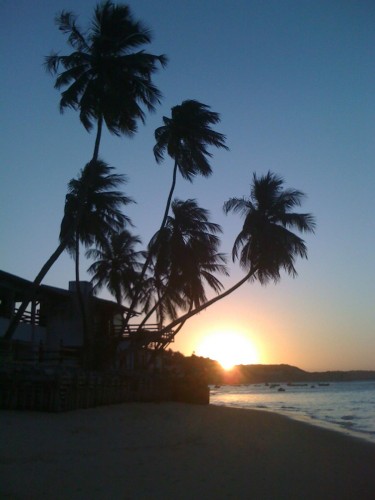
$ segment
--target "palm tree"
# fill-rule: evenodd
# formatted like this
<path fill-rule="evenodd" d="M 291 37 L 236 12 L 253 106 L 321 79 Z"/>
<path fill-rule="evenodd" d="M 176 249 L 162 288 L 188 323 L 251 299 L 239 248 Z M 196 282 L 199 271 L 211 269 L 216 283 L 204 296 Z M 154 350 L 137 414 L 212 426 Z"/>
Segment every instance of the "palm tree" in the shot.
<path fill-rule="evenodd" d="M 307 249 L 303 240 L 290 230 L 294 228 L 301 232 L 314 232 L 315 224 L 314 217 L 310 214 L 295 213 L 290 211 L 296 206 L 300 206 L 304 195 L 301 191 L 290 189 L 283 189 L 283 179 L 269 171 L 265 176 L 258 178 L 254 173 L 253 182 L 249 198 L 231 198 L 224 205 L 225 214 L 231 211 L 242 214 L 245 219 L 242 229 L 235 241 L 232 253 L 233 260 L 239 259 L 241 267 L 246 271 L 252 270 L 253 278 L 265 285 L 270 279 L 276 282 L 280 279 L 280 270 L 284 269 L 291 277 L 296 277 L 295 261 L 296 257 L 307 258 Z"/>
<path fill-rule="evenodd" d="M 106 286 L 111 294 L 115 297 L 118 304 L 121 305 L 124 300 L 131 297 L 135 283 L 142 265 L 140 259 L 144 256 L 143 252 L 135 250 L 135 246 L 141 243 L 140 238 L 131 234 L 128 230 L 122 230 L 119 232 L 114 232 L 102 241 L 98 247 L 89 249 L 85 255 L 96 260 L 89 268 L 88 271 L 92 276 L 92 280 L 95 290 L 99 290 Z"/>
<path fill-rule="evenodd" d="M 114 5 L 111 1 L 105 1 L 96 6 L 91 24 L 87 32 L 83 32 L 76 22 L 76 15 L 68 11 L 62 11 L 55 21 L 60 31 L 68 37 L 67 42 L 74 51 L 68 55 L 52 54 L 45 59 L 45 67 L 53 75 L 58 75 L 54 87 L 59 90 L 66 89 L 61 93 L 60 111 L 70 108 L 80 111 L 80 119 L 86 130 L 90 131 L 96 122 L 97 128 L 93 159 L 98 159 L 103 120 L 111 134 L 119 135 L 124 134 L 131 136 L 137 131 L 137 121 L 145 122 L 144 106 L 149 112 L 154 111 L 155 105 L 160 103 L 161 94 L 152 81 L 152 76 L 157 70 L 159 63 L 163 68 L 168 61 L 164 55 L 153 55 L 138 49 L 152 41 L 151 31 L 140 22 L 134 20 L 128 5 Z"/>
<path fill-rule="evenodd" d="M 205 283 L 218 294 L 222 289 L 222 284 L 213 273 L 228 274 L 225 265 L 225 257 L 218 250 L 220 240 L 217 235 L 222 232 L 220 226 L 209 221 L 209 212 L 199 206 L 195 200 L 180 201 L 176 199 L 172 204 L 172 210 L 173 216 L 168 216 L 165 226 L 153 237 L 149 245 L 150 253 L 153 259 L 155 280 L 161 284 L 161 292 L 157 298 L 154 308 L 148 314 L 142 323 L 148 318 L 153 310 L 166 312 L 172 319 L 176 318 L 175 306 L 181 309 L 189 310 L 200 305 L 206 301 Z"/>
<path fill-rule="evenodd" d="M 220 117 L 218 113 L 210 111 L 210 107 L 195 100 L 186 100 L 180 105 L 173 107 L 171 111 L 171 118 L 163 117 L 164 125 L 155 130 L 156 144 L 153 149 L 157 163 L 163 162 L 165 151 L 174 161 L 172 183 L 169 194 L 161 228 L 164 226 L 169 210 L 176 183 L 177 172 L 179 171 L 183 178 L 191 182 L 197 174 L 207 177 L 213 173 L 209 161 L 212 155 L 207 148 L 212 146 L 229 150 L 225 143 L 226 139 L 224 135 L 213 130 L 211 126 L 220 122 Z"/>
<path fill-rule="evenodd" d="M 66 197 L 65 211 L 61 226 L 60 240 L 63 240 L 70 227 L 77 221 L 75 231 L 67 245 L 68 252 L 75 257 L 76 290 L 82 317 L 84 337 L 88 344 L 88 330 L 84 304 L 80 285 L 79 268 L 79 247 L 81 242 L 85 247 L 92 245 L 95 241 L 99 244 L 104 241 L 106 236 L 130 223 L 130 219 L 121 212 L 121 208 L 133 201 L 121 192 L 113 189 L 126 182 L 126 176 L 112 173 L 113 167 L 108 166 L 105 162 L 92 160 L 84 168 L 77 179 L 72 179 L 68 185 L 68 193 Z"/>
<path fill-rule="evenodd" d="M 72 179 L 68 184 L 68 193 L 66 197 L 64 216 L 61 224 L 60 241 L 64 240 L 66 234 L 70 232 L 72 226 L 75 226 L 75 234 L 68 244 L 68 250 L 74 253 L 77 239 L 87 246 L 91 245 L 95 240 L 100 242 L 102 238 L 110 234 L 115 230 L 123 228 L 126 223 L 130 223 L 130 219 L 122 213 L 121 208 L 134 201 L 116 189 L 127 181 L 125 175 L 111 173 L 115 169 L 101 160 L 91 160 L 81 171 L 77 179 Z"/>
<path fill-rule="evenodd" d="M 163 117 L 164 125 L 155 130 L 156 144 L 153 149 L 157 163 L 163 162 L 165 151 L 174 161 L 174 165 L 171 186 L 159 232 L 163 229 L 166 223 L 176 183 L 178 170 L 183 178 L 192 182 L 195 176 L 199 174 L 208 177 L 213 172 L 208 159 L 212 156 L 207 147 L 212 146 L 229 150 L 225 144 L 226 136 L 212 129 L 211 126 L 220 122 L 220 115 L 210 110 L 210 107 L 195 100 L 185 100 L 182 104 L 172 107 L 171 118 Z M 133 309 L 141 289 L 141 284 L 151 260 L 151 254 L 146 260 L 142 271 L 133 302 L 129 309 Z M 130 317 L 128 314 L 127 321 Z"/>
<path fill-rule="evenodd" d="M 283 179 L 274 173 L 269 172 L 258 178 L 254 173 L 249 198 L 230 198 L 223 206 L 225 213 L 233 212 L 241 214 L 245 219 L 241 230 L 234 243 L 232 254 L 233 261 L 239 259 L 240 264 L 247 274 L 240 281 L 221 294 L 195 308 L 172 322 L 161 330 L 162 334 L 232 293 L 248 281 L 258 280 L 261 284 L 265 284 L 270 280 L 277 282 L 281 277 L 280 273 L 282 269 L 294 278 L 298 275 L 295 266 L 296 257 L 307 258 L 307 248 L 304 241 L 291 230 L 296 229 L 301 232 L 314 232 L 315 222 L 313 215 L 306 213 L 297 213 L 292 211 L 296 206 L 300 206 L 304 195 L 301 191 L 283 188 L 284 183 Z"/>
<path fill-rule="evenodd" d="M 9 325 L 5 335 L 5 339 L 11 339 L 17 326 L 29 303 L 33 298 L 44 277 L 65 249 L 76 253 L 76 276 L 79 282 L 78 270 L 79 242 L 88 245 L 96 241 L 101 241 L 102 237 L 123 226 L 130 220 L 119 210 L 132 200 L 115 189 L 126 181 L 126 176 L 111 173 L 113 169 L 103 162 L 91 160 L 84 168 L 78 179 L 71 180 L 68 185 L 68 192 L 65 203 L 64 216 L 61 223 L 60 238 L 59 246 L 44 265 L 33 282 L 33 287 L 29 297 L 23 301 L 17 313 L 13 318 Z"/>

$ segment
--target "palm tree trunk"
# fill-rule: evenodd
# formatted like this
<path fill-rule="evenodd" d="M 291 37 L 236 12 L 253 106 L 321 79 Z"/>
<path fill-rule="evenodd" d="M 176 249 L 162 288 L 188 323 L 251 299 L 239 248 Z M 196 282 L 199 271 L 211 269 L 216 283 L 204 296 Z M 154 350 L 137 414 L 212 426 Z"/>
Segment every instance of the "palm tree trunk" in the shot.
<path fill-rule="evenodd" d="M 161 341 L 159 344 L 157 348 L 155 349 L 158 351 L 166 349 L 170 344 L 172 342 L 172 338 L 174 338 L 184 326 L 187 320 L 188 319 L 186 319 L 179 324 L 177 328 L 173 333 L 173 337 L 166 343 L 164 345 Z"/>
<path fill-rule="evenodd" d="M 183 322 L 184 322 L 198 313 L 205 309 L 232 293 L 240 287 L 253 276 L 256 271 L 255 267 L 249 271 L 245 277 L 230 288 L 221 294 L 208 301 L 189 312 L 177 319 L 173 321 L 168 325 L 161 330 L 160 333 L 161 335 L 172 329 L 174 326 L 178 325 Z"/>
<path fill-rule="evenodd" d="M 173 338 L 176 336 L 183 327 L 185 324 L 188 318 L 187 318 L 180 323 L 177 328 L 173 333 Z M 163 345 L 161 342 L 157 348 L 157 350 L 161 350 L 164 349 L 171 343 L 172 339 L 172 337 L 168 342 L 168 343 Z M 192 301 L 189 307 L 189 314 L 192 310 L 193 306 L 193 301 Z"/>
<path fill-rule="evenodd" d="M 172 183 L 168 197 L 166 206 L 162 222 L 160 228 L 159 232 L 160 231 L 164 228 L 167 219 L 171 204 L 172 198 L 176 184 L 177 172 L 178 164 L 176 159 L 175 161 L 174 168 L 173 170 Z"/>
<path fill-rule="evenodd" d="M 92 161 L 97 161 L 99 153 L 99 149 L 100 145 L 102 130 L 103 119 L 102 114 L 98 119 L 97 128 L 97 132 L 94 149 Z"/>
<path fill-rule="evenodd" d="M 83 341 L 85 349 L 85 365 L 90 365 L 92 360 L 92 354 L 91 350 L 92 346 L 91 340 L 89 337 L 86 312 L 85 308 L 85 304 L 80 283 L 79 258 L 80 257 L 79 248 L 79 238 L 78 231 L 76 231 L 75 266 L 76 291 L 77 295 L 78 303 L 81 315 L 83 335 Z"/>
<path fill-rule="evenodd" d="M 42 281 L 50 269 L 66 248 L 69 242 L 79 226 L 79 222 L 81 218 L 84 207 L 82 203 L 78 210 L 76 219 L 74 225 L 72 225 L 69 231 L 62 240 L 56 250 L 46 262 L 34 280 L 32 287 L 27 298 L 23 300 L 23 301 L 15 316 L 12 318 L 4 335 L 4 340 L 11 340 L 18 325 L 31 300 L 33 300 Z"/>
<path fill-rule="evenodd" d="M 132 300 L 129 310 L 125 319 L 125 325 L 127 325 L 139 297 L 140 291 L 142 284 L 143 279 L 150 263 L 151 259 L 151 252 L 149 252 L 143 267 L 135 289 L 135 293 Z M 175 160 L 172 179 L 172 183 L 168 197 L 166 206 L 164 214 L 161 225 L 159 231 L 160 236 L 160 231 L 164 228 L 169 212 L 173 194 L 175 188 L 177 175 L 177 171 L 178 165 L 177 160 Z M 154 244 L 157 245 L 159 237 Z"/>
<path fill-rule="evenodd" d="M 30 290 L 27 298 L 23 300 L 23 301 L 15 316 L 11 320 L 5 333 L 4 339 L 11 340 L 18 325 L 31 300 L 35 297 L 37 291 L 42 281 L 50 269 L 60 256 L 66 248 L 68 242 L 70 238 L 70 235 L 67 236 L 59 245 L 55 251 L 51 256 L 45 263 L 33 282 L 31 290 Z"/>
<path fill-rule="evenodd" d="M 157 300 L 150 310 L 145 316 L 144 318 L 139 325 L 137 330 L 139 331 L 144 325 L 153 313 L 155 312 L 159 305 L 161 299 L 160 299 L 158 300 Z"/>
<path fill-rule="evenodd" d="M 154 360 L 158 352 L 165 349 L 171 342 L 172 339 L 165 343 L 164 343 L 160 341 L 154 350 L 151 354 L 150 358 L 147 364 L 148 368 Z M 182 328 L 187 320 L 185 320 L 181 322 L 181 323 L 177 328 L 174 333 L 173 338 Z M 190 312 L 192 308 L 192 303 L 188 311 Z"/>
<path fill-rule="evenodd" d="M 155 302 L 155 303 L 150 310 L 145 316 L 138 328 L 138 332 L 139 331 L 150 317 L 157 309 L 157 308 L 161 305 L 162 301 L 166 295 L 167 292 L 165 291 L 161 296 L 158 290 L 158 298 Z"/>

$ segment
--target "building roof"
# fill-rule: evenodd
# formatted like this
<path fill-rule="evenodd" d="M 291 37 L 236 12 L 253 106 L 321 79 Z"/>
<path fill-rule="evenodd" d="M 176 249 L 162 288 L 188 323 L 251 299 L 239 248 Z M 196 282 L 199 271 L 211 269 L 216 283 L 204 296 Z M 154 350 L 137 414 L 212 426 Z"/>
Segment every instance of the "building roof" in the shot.
<path fill-rule="evenodd" d="M 0 290 L 12 290 L 15 294 L 15 301 L 21 301 L 31 293 L 33 288 L 33 282 L 7 272 L 0 270 Z M 69 299 L 75 292 L 60 288 L 47 285 L 40 285 L 37 290 L 36 297 L 38 299 L 53 297 L 63 300 Z M 119 306 L 116 302 L 100 298 L 93 295 L 92 299 L 97 305 L 118 309 L 120 308 L 124 313 L 130 310 L 124 306 Z"/>

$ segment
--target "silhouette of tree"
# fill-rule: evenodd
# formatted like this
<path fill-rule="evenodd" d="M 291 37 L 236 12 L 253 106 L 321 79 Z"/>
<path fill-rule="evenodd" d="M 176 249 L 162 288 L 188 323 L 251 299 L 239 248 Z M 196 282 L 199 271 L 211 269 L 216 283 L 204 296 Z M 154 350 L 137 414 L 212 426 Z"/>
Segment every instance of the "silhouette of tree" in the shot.
<path fill-rule="evenodd" d="M 161 94 L 151 79 L 160 64 L 163 68 L 168 61 L 165 55 L 154 55 L 137 49 L 152 42 L 151 32 L 139 21 L 135 21 L 128 6 L 114 4 L 110 1 L 106 1 L 96 6 L 90 28 L 84 33 L 76 23 L 76 15 L 68 11 L 62 11 L 55 21 L 60 31 L 68 37 L 67 41 L 74 51 L 70 54 L 63 56 L 53 53 L 45 58 L 45 67 L 51 74 L 56 75 L 55 88 L 59 90 L 65 88 L 61 95 L 60 104 L 60 111 L 70 108 L 80 111 L 80 119 L 87 131 L 91 130 L 95 121 L 97 125 L 97 130 L 93 156 L 94 161 L 98 160 L 103 121 L 110 132 L 116 135 L 125 134 L 131 136 L 137 131 L 137 124 L 139 120 L 144 123 L 145 117 L 144 107 L 149 112 L 155 111 L 155 105 L 160 103 Z M 84 210 L 82 205 L 78 210 L 74 226 L 60 238 L 60 245 L 44 265 L 34 281 L 33 288 L 28 301 L 23 303 L 7 329 L 6 338 L 11 338 L 29 302 L 48 271 L 68 245 L 71 249 L 72 238 L 79 224 L 79 219 Z M 75 238 L 77 250 L 80 239 Z M 61 66 L 64 70 L 59 72 Z"/>
<path fill-rule="evenodd" d="M 298 274 L 294 266 L 296 257 L 307 258 L 307 249 L 304 241 L 290 230 L 295 229 L 301 232 L 314 232 L 315 226 L 315 219 L 311 214 L 291 212 L 296 206 L 300 206 L 304 195 L 301 191 L 290 189 L 283 189 L 284 182 L 282 178 L 273 173 L 269 172 L 267 174 L 259 178 L 254 173 L 249 198 L 230 198 L 224 205 L 224 212 L 228 213 L 232 211 L 240 214 L 245 218 L 243 226 L 235 241 L 232 253 L 233 261 L 238 259 L 246 274 L 240 281 L 219 295 L 193 309 L 170 323 L 161 330 L 162 334 L 232 293 L 248 281 L 258 281 L 264 285 L 270 280 L 277 282 L 280 278 L 281 268 L 294 278 Z"/>
<path fill-rule="evenodd" d="M 135 250 L 135 246 L 141 243 L 140 237 L 132 235 L 128 230 L 122 230 L 119 232 L 113 232 L 106 238 L 101 241 L 98 247 L 89 249 L 86 253 L 86 257 L 95 259 L 95 262 L 89 267 L 88 271 L 92 276 L 92 281 L 94 284 L 94 290 L 99 290 L 106 287 L 115 298 L 120 306 L 124 300 L 132 297 L 133 289 L 142 265 L 141 261 L 144 256 L 144 252 Z"/>
<path fill-rule="evenodd" d="M 226 136 L 213 130 L 211 126 L 220 122 L 220 117 L 218 113 L 210 111 L 210 107 L 195 100 L 186 100 L 180 105 L 173 107 L 171 111 L 171 118 L 163 117 L 164 125 L 155 130 L 156 145 L 154 147 L 155 160 L 159 163 L 163 161 L 166 152 L 174 161 L 172 182 L 161 227 L 163 229 L 168 214 L 176 183 L 177 171 L 179 171 L 183 178 L 191 182 L 195 176 L 200 175 L 207 177 L 212 174 L 212 169 L 209 163 L 209 159 L 213 155 L 206 149 L 210 146 L 229 150 L 225 144 Z"/>
<path fill-rule="evenodd" d="M 167 316 L 176 320 L 178 309 L 187 310 L 198 306 L 206 300 L 205 283 L 218 294 L 222 289 L 222 283 L 212 274 L 217 272 L 227 275 L 224 255 L 217 252 L 220 242 L 218 235 L 222 232 L 220 226 L 209 221 L 209 212 L 199 206 L 195 200 L 174 200 L 172 204 L 172 215 L 167 217 L 166 225 L 154 235 L 149 244 L 149 250 L 152 257 L 154 274 L 158 292 L 155 298 L 155 305 L 147 314 L 141 325 L 142 326 L 155 309 L 160 321 Z"/>
<path fill-rule="evenodd" d="M 166 223 L 176 183 L 177 174 L 178 170 L 184 179 L 191 181 L 199 174 L 208 177 L 213 172 L 208 159 L 213 156 L 207 148 L 211 146 L 228 150 L 225 144 L 226 136 L 214 130 L 210 127 L 220 122 L 219 114 L 210 110 L 210 107 L 195 100 L 187 100 L 172 108 L 171 118 L 163 117 L 164 125 L 155 130 L 156 145 L 154 147 L 155 160 L 159 163 L 163 160 L 166 152 L 174 161 L 172 181 L 160 229 L 161 232 Z M 151 254 L 146 260 L 131 308 L 135 306 L 139 295 L 143 279 L 151 260 Z"/>
<path fill-rule="evenodd" d="M 68 185 L 68 192 L 65 203 L 64 215 L 61 223 L 60 238 L 60 243 L 57 249 L 47 261 L 33 282 L 33 289 L 28 298 L 23 301 L 17 313 L 13 318 L 8 327 L 5 338 L 10 339 L 29 303 L 46 274 L 64 250 L 68 249 L 70 253 L 76 253 L 76 271 L 78 272 L 79 241 L 86 246 L 96 241 L 101 242 L 105 236 L 129 223 L 129 219 L 120 211 L 121 207 L 129 204 L 132 200 L 115 189 L 126 182 L 126 176 L 111 173 L 113 169 L 104 162 L 91 160 L 82 170 L 78 179 L 72 179 Z M 85 330 L 85 320 L 83 315 L 84 328 Z M 82 309 L 82 295 L 80 299 Z"/>
<path fill-rule="evenodd" d="M 69 240 L 67 248 L 71 253 L 75 253 L 75 246 L 77 239 L 87 247 L 95 241 L 101 242 L 114 231 L 122 229 L 125 224 L 131 224 L 130 219 L 122 213 L 121 208 L 134 201 L 116 189 L 127 182 L 126 175 L 111 173 L 114 169 L 102 160 L 92 160 L 82 169 L 77 179 L 72 179 L 68 184 L 68 193 L 66 197 L 64 216 L 62 220 L 60 234 L 60 241 L 64 240 L 71 227 L 75 226 L 74 237 Z"/>
<path fill-rule="evenodd" d="M 312 214 L 302 214 L 289 211 L 296 206 L 300 206 L 304 195 L 301 191 L 290 189 L 283 189 L 283 179 L 270 171 L 265 176 L 259 178 L 253 173 L 253 181 L 249 198 L 230 198 L 224 205 L 224 213 L 232 212 L 242 214 L 245 219 L 242 229 L 235 241 L 232 253 L 233 260 L 239 259 L 241 267 L 246 271 L 252 270 L 253 278 L 264 284 L 271 280 L 277 282 L 280 278 L 280 270 L 284 269 L 292 277 L 298 276 L 294 265 L 296 257 L 307 258 L 307 249 L 303 240 L 290 230 L 295 229 L 301 232 L 314 232 L 315 223 Z"/>
<path fill-rule="evenodd" d="M 135 21 L 128 6 L 114 4 L 110 1 L 106 1 L 96 6 L 90 28 L 84 33 L 76 23 L 76 14 L 64 10 L 55 20 L 59 30 L 68 37 L 67 42 L 74 51 L 68 55 L 53 53 L 45 58 L 45 67 L 52 75 L 56 75 L 55 88 L 59 90 L 66 89 L 61 93 L 60 111 L 70 108 L 79 111 L 80 119 L 86 130 L 90 131 L 96 122 L 97 128 L 93 159 L 98 159 L 103 122 L 111 133 L 117 135 L 125 134 L 131 136 L 137 131 L 137 121 L 145 122 L 145 107 L 149 113 L 155 110 L 155 105 L 160 103 L 161 94 L 152 81 L 152 76 L 157 70 L 159 64 L 164 68 L 168 59 L 163 55 L 154 55 L 137 49 L 152 42 L 151 31 L 139 21 Z"/>
<path fill-rule="evenodd" d="M 65 235 L 74 224 L 76 229 L 67 245 L 68 252 L 75 257 L 76 285 L 76 290 L 82 316 L 84 336 L 87 341 L 88 331 L 84 303 L 80 286 L 79 265 L 79 247 L 81 242 L 86 248 L 95 242 L 99 244 L 103 243 L 106 237 L 130 222 L 129 218 L 122 213 L 121 208 L 133 201 L 115 188 L 126 182 L 126 176 L 112 173 L 113 167 L 109 167 L 105 162 L 92 160 L 84 168 L 77 179 L 72 179 L 68 185 L 68 192 L 66 199 L 64 216 L 61 224 L 60 241 L 64 240 Z"/>
<path fill-rule="evenodd" d="M 152 41 L 151 33 L 142 23 L 133 19 L 129 7 L 104 1 L 95 8 L 93 18 L 87 31 L 83 32 L 76 22 L 76 15 L 64 10 L 56 19 L 56 24 L 73 50 L 69 55 L 52 54 L 45 59 L 45 68 L 56 77 L 55 88 L 61 91 L 60 111 L 70 108 L 76 110 L 85 129 L 90 132 L 96 124 L 96 136 L 92 159 L 68 185 L 58 247 L 35 278 L 31 292 L 11 321 L 4 338 L 10 340 L 22 316 L 47 272 L 65 249 L 75 256 L 77 293 L 82 313 L 85 341 L 88 346 L 87 329 L 79 280 L 80 245 L 97 247 L 89 249 L 87 256 L 96 260 L 89 269 L 97 290 L 106 285 L 119 303 L 129 299 L 130 305 L 125 324 L 129 321 L 136 305 L 141 304 L 145 315 L 140 328 L 155 311 L 161 325 L 167 316 L 172 322 L 158 331 L 160 336 L 176 327 L 175 334 L 189 318 L 232 293 L 247 282 L 258 280 L 261 284 L 280 280 L 282 270 L 293 277 L 297 275 L 295 265 L 296 257 L 307 258 L 307 250 L 304 240 L 292 231 L 314 232 L 315 220 L 311 214 L 293 212 L 300 205 L 304 195 L 301 191 L 284 188 L 284 179 L 271 172 L 258 178 L 254 173 L 248 197 L 229 199 L 224 205 L 224 213 L 239 213 L 244 219 L 242 228 L 235 240 L 232 252 L 233 261 L 238 261 L 246 276 L 225 291 L 215 273 L 227 274 L 224 255 L 218 252 L 220 226 L 209 221 L 209 214 L 193 200 L 172 202 L 178 172 L 191 183 L 196 175 L 210 176 L 212 172 L 210 147 L 228 149 L 225 143 L 227 137 L 211 128 L 220 122 L 219 114 L 211 111 L 210 107 L 195 100 L 187 100 L 172 108 L 170 118 L 163 116 L 163 125 L 155 131 L 154 155 L 157 163 L 162 163 L 166 154 L 174 160 L 171 185 L 159 230 L 150 241 L 147 252 L 136 252 L 133 247 L 141 241 L 124 228 L 131 221 L 120 210 L 132 200 L 116 189 L 125 182 L 125 176 L 112 173 L 112 168 L 98 158 L 104 123 L 111 134 L 131 136 L 136 133 L 139 121 L 145 123 L 145 111 L 152 112 L 161 99 L 161 93 L 151 80 L 157 69 L 166 65 L 166 56 L 149 54 L 140 48 Z M 205 286 L 212 289 L 217 295 L 208 301 Z"/>

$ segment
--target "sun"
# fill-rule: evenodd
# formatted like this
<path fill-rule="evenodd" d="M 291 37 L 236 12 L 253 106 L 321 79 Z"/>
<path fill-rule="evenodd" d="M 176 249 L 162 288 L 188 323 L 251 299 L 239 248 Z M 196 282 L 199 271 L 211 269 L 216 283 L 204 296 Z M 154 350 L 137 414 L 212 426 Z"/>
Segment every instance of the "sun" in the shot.
<path fill-rule="evenodd" d="M 204 337 L 196 350 L 197 355 L 209 358 L 218 361 L 225 370 L 231 370 L 235 365 L 244 364 L 253 364 L 259 362 L 259 355 L 256 348 L 250 339 L 243 334 L 227 331 L 229 332 L 218 332 L 210 334 Z"/>

